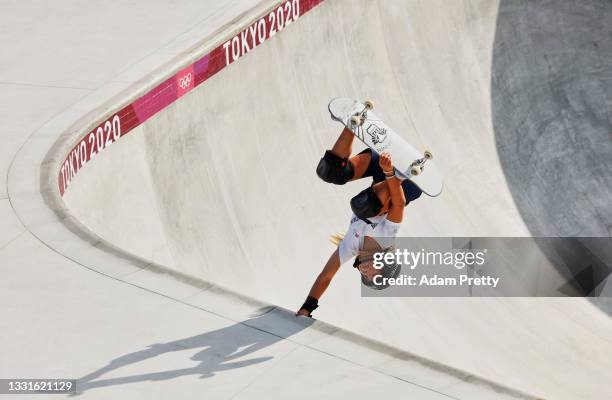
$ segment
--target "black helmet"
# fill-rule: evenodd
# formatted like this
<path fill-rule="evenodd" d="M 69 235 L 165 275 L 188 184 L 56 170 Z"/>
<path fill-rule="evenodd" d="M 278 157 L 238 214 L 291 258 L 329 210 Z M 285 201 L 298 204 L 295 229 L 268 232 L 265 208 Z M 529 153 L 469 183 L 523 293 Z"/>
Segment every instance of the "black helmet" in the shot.
<path fill-rule="evenodd" d="M 377 275 L 373 280 L 369 280 L 365 275 L 361 274 L 361 280 L 362 284 L 375 290 L 383 290 L 389 286 L 388 280 L 382 280 L 382 278 L 397 278 L 401 272 L 401 265 L 393 261 L 389 263 L 385 262 L 383 257 L 384 264 L 380 270 L 380 275 Z M 355 260 L 354 267 L 357 269 L 360 263 L 372 258 L 366 255 L 365 257 L 358 256 Z M 393 252 L 395 246 L 391 246 L 379 251 L 384 253 Z M 375 280 L 380 281 L 380 283 L 376 285 Z"/>
<path fill-rule="evenodd" d="M 386 264 L 381 270 L 381 278 L 375 280 L 383 278 L 397 278 L 401 271 L 401 265 L 397 264 Z M 370 281 L 363 275 L 361 275 L 361 280 L 362 284 L 375 290 L 381 290 L 386 289 L 389 285 L 388 280 L 382 280 L 380 284 L 374 283 L 374 280 Z"/>

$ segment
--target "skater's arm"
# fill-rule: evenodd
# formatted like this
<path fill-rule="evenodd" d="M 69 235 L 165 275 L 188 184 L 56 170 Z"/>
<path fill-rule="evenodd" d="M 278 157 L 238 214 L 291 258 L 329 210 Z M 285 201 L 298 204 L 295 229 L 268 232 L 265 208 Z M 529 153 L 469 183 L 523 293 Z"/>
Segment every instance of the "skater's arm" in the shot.
<path fill-rule="evenodd" d="M 329 259 L 321 272 L 316 279 L 308 295 L 307 300 L 301 308 L 297 311 L 296 315 L 310 316 L 311 312 L 318 306 L 317 303 L 319 299 L 325 291 L 338 270 L 340 266 L 340 261 L 338 249 L 336 249 Z M 313 304 L 315 308 L 312 308 Z"/>
<path fill-rule="evenodd" d="M 319 299 L 327 288 L 338 270 L 340 266 L 340 260 L 338 250 L 337 248 L 332 254 L 328 260 L 322 271 L 317 278 L 314 283 L 310 291 L 309 296 L 314 298 Z"/>
<path fill-rule="evenodd" d="M 386 180 L 388 189 L 390 194 L 390 205 L 387 217 L 390 222 L 400 223 L 402 222 L 405 204 L 405 196 L 401 186 L 401 182 L 394 174 L 394 172 L 391 157 L 387 152 L 380 155 L 380 165 L 387 178 Z"/>

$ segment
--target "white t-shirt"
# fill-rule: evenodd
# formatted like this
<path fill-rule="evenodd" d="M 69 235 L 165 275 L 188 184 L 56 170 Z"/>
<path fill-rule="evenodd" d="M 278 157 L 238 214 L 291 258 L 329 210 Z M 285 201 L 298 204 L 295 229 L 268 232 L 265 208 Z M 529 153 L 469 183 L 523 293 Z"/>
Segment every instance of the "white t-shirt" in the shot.
<path fill-rule="evenodd" d="M 347 261 L 356 256 L 363 245 L 365 235 L 371 237 L 377 241 L 382 248 L 389 247 L 393 242 L 380 239 L 387 238 L 391 239 L 395 238 L 399 230 L 401 224 L 387 220 L 387 214 L 379 216 L 377 216 L 367 219 L 373 224 L 369 224 L 353 215 L 347 233 L 338 246 L 339 252 L 340 263 L 343 264 Z M 381 243 L 382 240 L 386 243 Z"/>

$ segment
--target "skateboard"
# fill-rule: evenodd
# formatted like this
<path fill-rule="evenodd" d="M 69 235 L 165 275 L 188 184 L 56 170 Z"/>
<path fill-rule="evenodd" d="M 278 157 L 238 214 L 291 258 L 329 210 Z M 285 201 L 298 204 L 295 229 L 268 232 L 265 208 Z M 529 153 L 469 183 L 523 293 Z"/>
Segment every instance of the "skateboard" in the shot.
<path fill-rule="evenodd" d="M 371 101 L 360 102 L 349 98 L 335 98 L 330 101 L 328 108 L 332 119 L 341 123 L 347 128 L 360 140 L 367 146 L 377 153 L 388 152 L 392 158 L 396 176 L 401 179 L 410 179 L 426 194 L 432 197 L 438 196 L 442 192 L 443 184 L 442 176 L 433 162 L 433 153 L 428 150 L 420 152 L 381 120 L 373 111 L 374 106 Z"/>

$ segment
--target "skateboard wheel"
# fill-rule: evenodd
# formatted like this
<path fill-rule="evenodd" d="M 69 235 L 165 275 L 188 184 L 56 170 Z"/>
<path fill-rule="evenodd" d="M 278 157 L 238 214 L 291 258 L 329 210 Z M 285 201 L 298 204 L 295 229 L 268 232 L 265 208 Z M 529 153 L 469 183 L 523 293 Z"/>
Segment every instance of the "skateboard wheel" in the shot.
<path fill-rule="evenodd" d="M 374 105 L 372 101 L 368 100 L 367 99 L 364 103 L 366 109 L 370 110 L 373 109 Z"/>
<path fill-rule="evenodd" d="M 412 166 L 410 170 L 411 175 L 416 176 L 420 174 L 421 172 L 421 168 L 418 166 Z"/>
<path fill-rule="evenodd" d="M 434 159 L 433 158 L 433 154 L 428 150 L 427 149 L 424 153 L 425 158 L 428 160 Z"/>
<path fill-rule="evenodd" d="M 360 126 L 362 124 L 362 120 L 360 116 L 355 115 L 351 117 L 350 120 L 353 126 L 354 125 Z"/>

